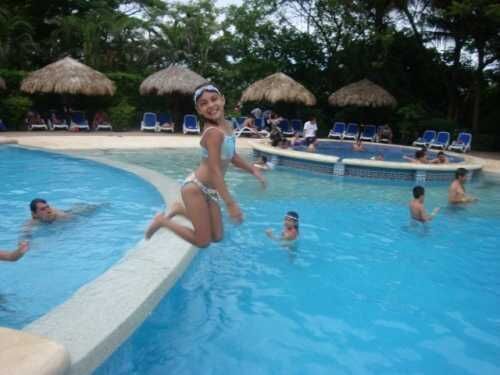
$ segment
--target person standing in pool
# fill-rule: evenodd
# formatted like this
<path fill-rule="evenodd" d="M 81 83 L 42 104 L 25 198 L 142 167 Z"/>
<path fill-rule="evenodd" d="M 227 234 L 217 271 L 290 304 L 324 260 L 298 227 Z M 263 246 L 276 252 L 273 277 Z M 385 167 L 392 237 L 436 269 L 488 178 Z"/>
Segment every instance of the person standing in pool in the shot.
<path fill-rule="evenodd" d="M 196 89 L 194 95 L 194 103 L 198 113 L 204 121 L 205 128 L 200 140 L 202 159 L 199 166 L 184 182 L 181 189 L 181 193 L 183 204 L 179 202 L 174 203 L 167 215 L 161 213 L 156 215 L 145 234 L 146 239 L 151 238 L 158 229 L 162 227 L 167 228 L 185 240 L 198 247 L 207 247 L 211 242 L 220 241 L 223 236 L 223 229 L 221 213 L 219 203 L 220 199 L 225 203 L 230 218 L 235 222 L 240 223 L 243 219 L 243 214 L 238 204 L 229 192 L 224 179 L 227 168 L 231 164 L 246 171 L 254 176 L 265 188 L 265 180 L 259 169 L 250 165 L 236 153 L 236 141 L 231 124 L 226 121 L 224 117 L 225 98 L 213 84 L 204 84 Z M 177 215 L 182 215 L 192 222 L 193 229 L 177 223 L 171 219 Z"/>
<path fill-rule="evenodd" d="M 26 241 L 21 241 L 18 246 L 16 250 L 12 251 L 0 250 L 0 261 L 9 261 L 13 262 L 18 260 L 23 257 L 26 252 L 28 251 L 29 247 L 28 242 Z"/>
<path fill-rule="evenodd" d="M 464 186 L 467 176 L 468 171 L 464 168 L 458 168 L 455 173 L 455 179 L 451 184 L 448 191 L 448 200 L 450 204 L 458 204 L 469 203 L 477 201 L 479 199 L 474 197 L 466 195 Z"/>
<path fill-rule="evenodd" d="M 284 221 L 284 225 L 283 230 L 280 237 L 275 237 L 272 229 L 267 229 L 265 232 L 268 237 L 274 240 L 289 241 L 293 241 L 297 239 L 299 232 L 299 215 L 294 211 L 288 211 L 285 216 Z"/>
<path fill-rule="evenodd" d="M 413 188 L 413 195 L 414 199 L 411 200 L 409 205 L 411 217 L 414 219 L 423 223 L 430 221 L 436 216 L 439 211 L 439 207 L 434 209 L 431 214 L 427 213 L 424 206 L 425 190 L 422 186 L 417 186 Z"/>

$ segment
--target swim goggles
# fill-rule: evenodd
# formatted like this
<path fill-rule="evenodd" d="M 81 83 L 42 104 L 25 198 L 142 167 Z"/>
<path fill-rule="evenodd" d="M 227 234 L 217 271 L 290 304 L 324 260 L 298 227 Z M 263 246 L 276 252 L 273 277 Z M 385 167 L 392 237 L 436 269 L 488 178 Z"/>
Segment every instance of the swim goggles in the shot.
<path fill-rule="evenodd" d="M 288 219 L 293 221 L 298 222 L 298 218 L 290 215 L 285 215 L 285 219 Z"/>
<path fill-rule="evenodd" d="M 196 103 L 199 98 L 205 91 L 214 92 L 218 94 L 218 95 L 222 95 L 221 94 L 218 88 L 211 84 L 207 84 L 197 89 L 194 93 L 193 100 L 194 98 L 194 103 L 196 106 Z"/>

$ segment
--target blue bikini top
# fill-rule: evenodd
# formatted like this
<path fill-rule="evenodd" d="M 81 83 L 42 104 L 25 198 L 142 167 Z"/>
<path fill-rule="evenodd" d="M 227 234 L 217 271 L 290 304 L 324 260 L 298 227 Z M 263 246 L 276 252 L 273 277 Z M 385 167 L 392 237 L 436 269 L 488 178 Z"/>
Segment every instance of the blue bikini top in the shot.
<path fill-rule="evenodd" d="M 200 141 L 200 143 L 206 133 L 211 129 L 215 129 L 223 133 L 224 137 L 224 140 L 221 146 L 221 154 L 220 156 L 222 160 L 230 160 L 235 155 L 236 151 L 236 140 L 234 135 L 227 135 L 223 130 L 218 128 L 214 126 L 209 126 L 204 132 Z M 203 158 L 208 158 L 208 150 L 204 146 L 200 146 L 202 147 L 201 153 Z"/>

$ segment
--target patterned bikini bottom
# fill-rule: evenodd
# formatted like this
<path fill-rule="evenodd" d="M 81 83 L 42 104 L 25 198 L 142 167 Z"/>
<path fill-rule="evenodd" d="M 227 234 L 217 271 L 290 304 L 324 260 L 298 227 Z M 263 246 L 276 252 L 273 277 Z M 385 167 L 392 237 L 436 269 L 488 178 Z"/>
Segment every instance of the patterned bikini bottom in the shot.
<path fill-rule="evenodd" d="M 188 184 L 191 183 L 195 184 L 201 191 L 205 196 L 207 202 L 211 201 L 212 200 L 217 203 L 219 202 L 220 198 L 219 193 L 214 189 L 206 187 L 203 183 L 199 181 L 194 172 L 188 176 L 184 181 L 182 184 L 183 187 Z"/>

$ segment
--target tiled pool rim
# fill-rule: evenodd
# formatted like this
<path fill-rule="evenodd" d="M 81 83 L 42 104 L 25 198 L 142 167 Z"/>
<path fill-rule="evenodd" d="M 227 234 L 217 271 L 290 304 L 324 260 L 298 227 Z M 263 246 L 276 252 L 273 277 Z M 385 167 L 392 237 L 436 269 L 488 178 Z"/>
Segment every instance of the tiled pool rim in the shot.
<path fill-rule="evenodd" d="M 129 337 L 155 307 L 182 274 L 199 250 L 168 231 L 161 230 L 149 241 L 141 240 L 136 246 L 127 252 L 125 256 L 100 276 L 80 288 L 69 299 L 40 318 L 24 327 L 23 331 L 45 337 L 63 346 L 69 353 L 71 362 L 68 374 L 91 374 L 115 350 Z M 173 180 L 157 172 L 138 166 L 110 160 L 100 157 L 86 156 L 71 152 L 48 151 L 43 149 L 23 147 L 29 149 L 60 154 L 70 157 L 93 161 L 134 174 L 151 184 L 159 191 L 165 203 L 179 199 L 179 185 Z M 180 217 L 179 221 L 187 222 Z"/>
<path fill-rule="evenodd" d="M 305 152 L 288 149 L 283 149 L 270 146 L 267 140 L 250 142 L 255 156 L 265 155 L 276 164 L 336 176 L 347 176 L 376 179 L 402 180 L 413 181 L 417 183 L 424 183 L 428 181 L 451 181 L 457 168 L 468 169 L 470 178 L 477 174 L 483 167 L 480 159 L 471 156 L 447 152 L 446 154 L 463 158 L 464 162 L 445 164 L 420 164 L 404 162 L 380 161 L 366 159 L 342 158 L 337 156 Z M 414 147 L 388 144 L 383 144 L 382 147 L 395 147 L 407 149 L 412 152 L 419 149 Z M 322 142 L 342 142 L 333 140 L 322 140 Z"/>

